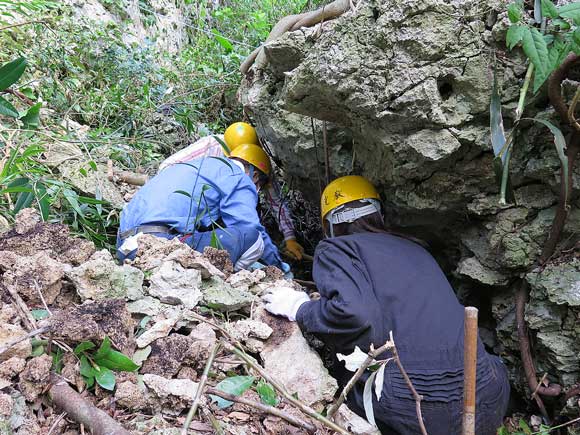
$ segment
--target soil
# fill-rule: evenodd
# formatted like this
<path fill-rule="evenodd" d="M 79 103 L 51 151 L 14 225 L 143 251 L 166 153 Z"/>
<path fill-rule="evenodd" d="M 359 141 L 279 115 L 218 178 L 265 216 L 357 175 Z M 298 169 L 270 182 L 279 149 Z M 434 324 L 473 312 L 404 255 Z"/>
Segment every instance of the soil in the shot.
<path fill-rule="evenodd" d="M 223 250 L 219 250 L 215 248 L 211 247 L 206 247 L 203 252 L 203 256 L 207 259 L 216 267 L 220 270 L 228 277 L 234 272 L 233 264 L 231 260 L 227 251 Z"/>

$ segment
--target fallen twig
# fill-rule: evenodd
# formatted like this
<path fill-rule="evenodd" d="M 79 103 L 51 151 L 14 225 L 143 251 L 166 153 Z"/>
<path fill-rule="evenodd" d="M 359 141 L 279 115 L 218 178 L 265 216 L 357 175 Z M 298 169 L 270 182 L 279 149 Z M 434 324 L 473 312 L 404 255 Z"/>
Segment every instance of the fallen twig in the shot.
<path fill-rule="evenodd" d="M 54 422 L 51 426 L 47 434 L 47 435 L 51 435 L 56 428 L 59 422 L 67 415 L 66 412 L 63 412 L 56 418 Z"/>
<path fill-rule="evenodd" d="M 93 435 L 129 435 L 131 434 L 105 412 L 97 408 L 84 399 L 63 380 L 54 376 L 52 385 L 49 390 L 49 395 L 56 406 L 66 412 L 75 421 L 85 426 L 91 431 Z"/>
<path fill-rule="evenodd" d="M 317 429 L 315 426 L 307 422 L 303 421 L 272 406 L 267 405 L 227 393 L 214 388 L 207 388 L 207 393 L 217 396 L 230 401 L 240 403 L 270 414 L 285 420 L 294 426 L 302 428 L 309 432 L 313 432 Z"/>
<path fill-rule="evenodd" d="M 187 416 L 182 430 L 181 435 L 187 435 L 188 429 L 198 408 L 201 397 L 208 377 L 209 371 L 218 352 L 220 348 L 220 343 L 213 345 L 208 359 L 201 378 L 198 384 L 195 397 Z"/>
<path fill-rule="evenodd" d="M 392 349 L 395 344 L 391 341 L 387 341 L 384 345 L 375 350 L 370 351 L 366 359 L 353 375 L 346 385 L 334 404 L 329 409 L 327 412 L 327 417 L 332 418 L 346 399 L 348 394 L 365 371 L 373 362 L 377 357 L 386 351 Z"/>
<path fill-rule="evenodd" d="M 343 435 L 349 435 L 349 432 L 327 418 L 318 413 L 314 409 L 297 399 L 287 391 L 285 387 L 280 384 L 267 373 L 254 359 L 249 356 L 241 349 L 225 341 L 222 341 L 223 346 L 229 351 L 233 353 L 243 360 L 252 368 L 256 371 L 280 393 L 284 396 L 286 400 L 302 411 L 302 412 L 318 421 L 327 427 Z"/>
<path fill-rule="evenodd" d="M 0 348 L 0 355 L 1 355 L 14 346 L 27 339 L 34 337 L 50 330 L 50 327 L 44 327 L 37 329 L 33 330 L 26 334 L 11 341 L 5 345 L 1 347 Z"/>
<path fill-rule="evenodd" d="M 10 296 L 13 301 L 21 319 L 25 326 L 27 330 L 31 331 L 37 329 L 36 321 L 32 316 L 27 305 L 26 304 L 12 285 L 5 285 L 4 288 L 9 292 Z"/>
<path fill-rule="evenodd" d="M 141 186 L 145 184 L 148 180 L 148 175 L 122 170 L 117 170 L 114 168 L 112 160 L 108 160 L 107 165 L 107 176 L 108 180 L 112 182 L 118 180 L 132 185 Z"/>

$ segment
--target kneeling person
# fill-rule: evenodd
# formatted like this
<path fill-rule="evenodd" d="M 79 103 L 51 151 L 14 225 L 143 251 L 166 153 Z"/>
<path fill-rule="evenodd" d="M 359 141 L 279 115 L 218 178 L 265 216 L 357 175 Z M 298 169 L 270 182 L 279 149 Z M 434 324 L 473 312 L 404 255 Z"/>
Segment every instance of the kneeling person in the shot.
<path fill-rule="evenodd" d="M 236 270 L 246 268 L 258 260 L 285 270 L 287 266 L 281 262 L 278 250 L 261 224 L 256 209 L 259 189 L 267 183 L 271 168 L 269 158 L 261 148 L 255 145 L 240 145 L 228 158 L 203 158 L 173 165 L 161 172 L 144 185 L 122 211 L 117 243 L 119 260 L 136 256 L 136 234 L 145 233 L 168 239 L 176 237 L 194 249 L 199 251 L 215 242 L 219 247 L 227 250 Z"/>

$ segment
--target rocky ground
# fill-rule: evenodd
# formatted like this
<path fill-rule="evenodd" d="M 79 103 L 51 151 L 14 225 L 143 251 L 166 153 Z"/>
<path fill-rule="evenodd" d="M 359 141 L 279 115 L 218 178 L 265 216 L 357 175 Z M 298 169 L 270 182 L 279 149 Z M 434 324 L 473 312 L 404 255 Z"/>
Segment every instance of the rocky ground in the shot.
<path fill-rule="evenodd" d="M 14 227 L 0 236 L 1 305 L 0 310 L 0 434 L 79 434 L 92 429 L 80 424 L 74 411 L 81 401 L 75 391 L 88 403 L 104 411 L 132 434 L 179 434 L 192 404 L 207 361 L 215 346 L 223 340 L 243 346 L 272 377 L 305 404 L 319 410 L 332 401 L 337 391 L 337 384 L 295 324 L 270 316 L 261 307 L 259 295 L 270 287 L 296 287 L 295 282 L 282 280 L 282 274 L 275 268 L 234 273 L 231 264 L 223 252 L 210 249 L 202 255 L 175 241 L 168 241 L 145 235 L 139 239 L 139 257 L 120 266 L 107 251 L 96 251 L 91 243 L 71 236 L 64 225 L 42 223 L 34 210 L 25 208 L 18 216 Z M 223 409 L 204 394 L 188 433 L 267 434 L 305 433 L 305 429 L 296 427 L 279 418 L 239 403 Z M 98 347 L 107 336 L 114 348 L 133 359 L 140 367 L 134 371 L 115 373 L 116 383 L 110 391 L 98 385 L 88 388 L 83 378 L 85 370 L 78 354 L 72 352 L 80 343 L 91 342 Z M 258 382 L 260 376 L 229 351 L 220 349 L 209 372 L 208 388 L 214 386 L 228 376 L 253 375 Z M 371 434 L 374 430 L 365 421 L 353 415 L 343 406 L 336 421 L 355 434 Z M 310 420 L 285 400 L 278 400 L 277 409 L 304 422 Z M 250 388 L 240 397 L 260 403 L 256 388 Z M 319 424 L 315 424 L 317 433 L 330 433 Z M 65 396 L 58 388 L 68 389 Z"/>

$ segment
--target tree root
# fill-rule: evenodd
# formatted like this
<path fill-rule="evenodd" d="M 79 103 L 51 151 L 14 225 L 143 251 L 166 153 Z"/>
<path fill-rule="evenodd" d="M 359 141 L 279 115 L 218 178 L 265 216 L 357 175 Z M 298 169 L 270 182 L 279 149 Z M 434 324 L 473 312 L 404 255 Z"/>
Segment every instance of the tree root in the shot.
<path fill-rule="evenodd" d="M 50 389 L 49 394 L 54 404 L 78 423 L 82 424 L 91 431 L 93 435 L 130 435 L 130 432 L 125 429 L 105 412 L 97 408 L 85 400 L 63 380 L 54 375 L 53 384 Z"/>
<path fill-rule="evenodd" d="M 350 8 L 350 0 L 334 0 L 333 2 L 314 11 L 307 12 L 300 14 L 290 15 L 283 18 L 273 27 L 264 44 L 254 50 L 244 61 L 240 67 L 241 74 L 246 74 L 254 63 L 258 55 L 261 51 L 265 43 L 272 41 L 288 31 L 298 30 L 303 27 L 311 27 L 319 23 L 339 17 Z"/>

